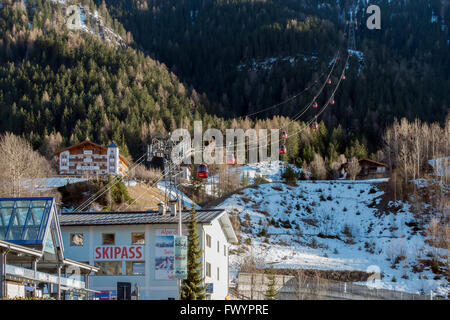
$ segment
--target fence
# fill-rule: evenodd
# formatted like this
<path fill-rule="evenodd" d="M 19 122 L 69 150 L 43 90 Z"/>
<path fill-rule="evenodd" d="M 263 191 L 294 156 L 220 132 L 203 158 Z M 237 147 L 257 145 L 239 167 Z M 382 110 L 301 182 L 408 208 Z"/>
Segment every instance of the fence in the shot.
<path fill-rule="evenodd" d="M 334 300 L 332 299 L 340 300 L 432 300 L 433 296 L 422 295 L 384 289 L 378 289 L 352 283 L 335 281 L 318 278 L 297 277 L 289 275 L 275 275 L 275 288 L 278 292 L 278 300 Z M 245 273 L 239 273 L 237 287 L 235 291 L 237 298 L 244 300 L 264 300 L 269 281 L 267 274 Z"/>

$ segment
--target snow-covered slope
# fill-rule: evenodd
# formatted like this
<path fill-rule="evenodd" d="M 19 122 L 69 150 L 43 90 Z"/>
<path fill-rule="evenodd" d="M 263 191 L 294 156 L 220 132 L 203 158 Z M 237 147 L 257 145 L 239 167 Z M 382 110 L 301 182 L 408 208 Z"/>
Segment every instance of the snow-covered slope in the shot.
<path fill-rule="evenodd" d="M 389 210 L 396 213 L 381 212 L 375 207 L 381 200 L 383 193 L 376 182 L 370 181 L 299 181 L 297 188 L 281 183 L 270 183 L 248 188 L 224 201 L 219 207 L 224 208 L 232 215 L 238 215 L 243 227 L 241 247 L 234 247 L 239 254 L 231 255 L 231 262 L 236 267 L 241 259 L 250 253 L 263 258 L 266 264 L 273 264 L 275 268 L 294 268 L 336 270 L 357 270 L 366 271 L 379 268 L 383 275 L 382 280 L 370 285 L 383 288 L 416 293 L 432 293 L 447 296 L 449 288 L 445 276 L 434 274 L 428 266 L 435 248 L 429 247 L 423 234 L 415 228 L 417 224 L 408 204 L 399 202 L 389 202 Z"/>

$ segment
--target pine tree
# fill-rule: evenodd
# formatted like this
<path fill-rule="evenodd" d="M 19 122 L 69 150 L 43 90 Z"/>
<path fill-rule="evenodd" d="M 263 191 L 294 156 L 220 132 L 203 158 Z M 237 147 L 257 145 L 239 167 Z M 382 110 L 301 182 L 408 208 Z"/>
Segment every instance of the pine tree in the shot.
<path fill-rule="evenodd" d="M 181 291 L 181 300 L 203 300 L 205 296 L 205 288 L 203 284 L 202 271 L 202 264 L 201 260 L 202 250 L 200 249 L 199 238 L 197 231 L 197 221 L 196 216 L 195 203 L 191 212 L 191 220 L 189 229 L 188 244 L 188 257 L 187 266 L 188 272 L 187 279 L 183 281 Z"/>
<path fill-rule="evenodd" d="M 275 274 L 273 269 L 271 269 L 269 270 L 269 274 L 267 277 L 269 281 L 269 283 L 267 289 L 265 293 L 265 300 L 277 300 L 278 298 L 278 292 L 276 289 L 276 279 Z"/>

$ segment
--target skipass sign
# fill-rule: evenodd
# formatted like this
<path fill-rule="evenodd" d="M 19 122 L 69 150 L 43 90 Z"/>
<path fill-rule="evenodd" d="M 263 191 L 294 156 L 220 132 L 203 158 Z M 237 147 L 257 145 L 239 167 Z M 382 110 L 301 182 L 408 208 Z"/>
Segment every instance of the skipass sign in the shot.
<path fill-rule="evenodd" d="M 125 261 L 135 261 L 144 259 L 144 246 L 99 246 L 94 248 L 94 259 L 98 261 L 118 261 L 116 260 Z"/>

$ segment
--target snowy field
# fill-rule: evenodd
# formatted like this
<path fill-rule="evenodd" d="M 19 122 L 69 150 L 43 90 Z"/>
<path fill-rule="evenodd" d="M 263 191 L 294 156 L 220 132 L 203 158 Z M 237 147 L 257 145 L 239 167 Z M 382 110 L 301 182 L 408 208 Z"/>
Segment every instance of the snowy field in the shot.
<path fill-rule="evenodd" d="M 379 214 L 373 206 L 378 203 L 383 192 L 377 188 L 377 181 L 299 181 L 297 188 L 280 183 L 269 183 L 260 185 L 256 188 L 248 188 L 224 201 L 219 207 L 224 208 L 230 213 L 238 214 L 242 222 L 247 223 L 249 228 L 243 228 L 242 243 L 251 238 L 251 245 L 244 245 L 247 252 L 229 256 L 235 276 L 237 264 L 250 252 L 264 261 L 266 265 L 273 264 L 275 268 L 295 268 L 333 270 L 348 270 L 373 271 L 379 269 L 384 277 L 370 286 L 414 293 L 448 295 L 448 283 L 445 277 L 437 277 L 428 266 L 419 272 L 413 272 L 413 267 L 417 268 L 419 259 L 430 260 L 429 256 L 435 249 L 427 245 L 423 236 L 408 226 L 415 220 L 407 204 L 390 202 L 390 206 L 398 209 L 396 214 Z M 273 178 L 278 176 L 272 171 Z M 271 171 L 264 168 L 265 173 Z"/>
<path fill-rule="evenodd" d="M 179 190 L 175 190 L 171 189 L 168 192 L 169 196 L 174 199 L 178 198 L 178 196 L 180 196 L 183 202 L 184 206 L 191 209 L 193 207 L 194 203 L 188 196 Z M 157 187 L 163 192 L 166 192 L 167 187 L 166 186 L 166 181 L 162 181 L 157 183 Z M 197 205 L 196 204 L 196 209 L 201 209 L 201 207 Z"/>
<path fill-rule="evenodd" d="M 44 192 L 64 186 L 70 184 L 81 182 L 89 180 L 90 179 L 79 177 L 48 177 L 50 178 L 32 179 L 34 180 L 26 179 L 23 180 L 23 184 L 27 189 L 32 190 L 36 190 L 40 192 Z"/>
<path fill-rule="evenodd" d="M 438 176 L 444 177 L 448 177 L 450 174 L 450 156 L 446 157 L 434 159 L 428 161 L 431 166 L 433 167 L 436 172 L 434 173 Z"/>

